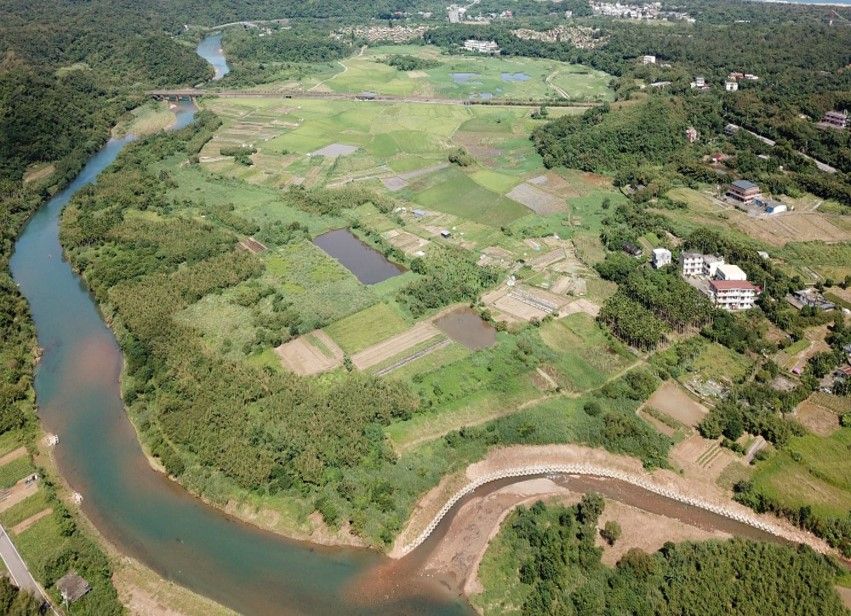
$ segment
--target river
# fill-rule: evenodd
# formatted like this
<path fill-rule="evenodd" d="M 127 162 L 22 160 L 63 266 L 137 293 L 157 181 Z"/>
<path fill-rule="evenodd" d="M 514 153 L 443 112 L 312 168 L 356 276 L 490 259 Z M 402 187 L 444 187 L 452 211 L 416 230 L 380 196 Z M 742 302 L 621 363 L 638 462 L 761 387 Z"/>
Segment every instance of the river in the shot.
<path fill-rule="evenodd" d="M 420 577 L 417 565 L 430 542 L 400 563 L 392 563 L 378 552 L 364 549 L 328 548 L 286 539 L 242 523 L 199 501 L 148 464 L 124 409 L 118 386 L 122 360 L 120 349 L 83 283 L 63 258 L 58 236 L 60 213 L 76 192 L 92 182 L 118 155 L 132 137 L 112 141 L 92 157 L 78 177 L 34 214 L 16 243 L 11 262 L 12 275 L 29 302 L 43 356 L 34 376 L 39 415 L 45 429 L 61 437 L 55 452 L 58 467 L 72 489 L 84 495 L 82 509 L 100 532 L 122 552 L 134 557 L 164 577 L 245 614 L 392 614 L 445 615 L 470 613 L 470 607 L 436 580 Z M 178 106 L 176 127 L 190 123 L 195 111 L 189 102 Z M 199 45 L 207 50 L 220 47 L 206 40 Z M 389 575 L 369 575 L 375 571 L 387 571 Z"/>
<path fill-rule="evenodd" d="M 122 358 L 115 339 L 81 280 L 64 260 L 58 237 L 60 212 L 77 191 L 93 181 L 111 163 L 129 141 L 130 137 L 111 141 L 90 160 L 77 178 L 33 215 L 16 244 L 11 263 L 12 274 L 29 302 L 43 356 L 34 376 L 39 415 L 45 429 L 61 437 L 54 454 L 60 470 L 72 489 L 84 495 L 83 510 L 102 534 L 122 552 L 129 554 L 165 577 L 236 610 L 248 614 L 295 613 L 326 614 L 371 613 L 375 606 L 358 605 L 345 596 L 347 585 L 363 572 L 388 560 L 372 550 L 328 548 L 292 541 L 241 523 L 200 502 L 149 465 L 124 410 L 118 385 Z M 435 581 L 409 580 L 410 595 L 381 606 L 381 612 L 403 614 L 465 614 L 467 606 L 439 588 Z M 187 125 L 195 112 L 189 102 L 177 108 L 177 128 Z"/>

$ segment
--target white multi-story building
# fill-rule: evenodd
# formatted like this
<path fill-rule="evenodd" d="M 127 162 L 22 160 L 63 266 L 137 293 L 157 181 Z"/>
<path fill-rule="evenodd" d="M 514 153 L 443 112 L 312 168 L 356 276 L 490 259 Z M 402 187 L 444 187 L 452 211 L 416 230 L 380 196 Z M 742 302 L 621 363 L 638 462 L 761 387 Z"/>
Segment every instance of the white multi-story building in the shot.
<path fill-rule="evenodd" d="M 703 269 L 703 255 L 699 253 L 692 253 L 684 252 L 681 256 L 682 277 L 694 277 L 702 275 Z"/>
<path fill-rule="evenodd" d="M 725 82 L 725 91 L 730 92 L 735 92 L 738 90 L 739 86 L 738 82 L 733 80 L 728 80 L 726 81 Z"/>
<path fill-rule="evenodd" d="M 733 264 L 726 264 L 722 262 L 716 266 L 715 276 L 714 277 L 719 280 L 736 281 L 747 281 L 747 276 L 741 268 Z"/>
<path fill-rule="evenodd" d="M 464 42 L 464 49 L 471 51 L 475 51 L 479 53 L 498 54 L 500 50 L 498 44 L 494 41 L 482 41 L 474 39 L 469 39 Z"/>
<path fill-rule="evenodd" d="M 723 257 L 712 255 L 702 255 L 702 268 L 701 275 L 709 278 L 715 277 L 718 267 L 724 264 L 725 262 Z"/>
<path fill-rule="evenodd" d="M 672 255 L 670 250 L 663 248 L 655 248 L 652 252 L 652 266 L 656 269 L 670 265 L 672 261 Z"/>
<path fill-rule="evenodd" d="M 715 306 L 729 311 L 746 310 L 754 307 L 755 301 L 760 290 L 751 283 L 745 280 L 713 280 L 709 281 L 710 298 Z"/>
<path fill-rule="evenodd" d="M 656 56 L 654 55 L 644 55 L 642 58 L 642 64 L 646 65 L 651 64 L 656 64 Z"/>

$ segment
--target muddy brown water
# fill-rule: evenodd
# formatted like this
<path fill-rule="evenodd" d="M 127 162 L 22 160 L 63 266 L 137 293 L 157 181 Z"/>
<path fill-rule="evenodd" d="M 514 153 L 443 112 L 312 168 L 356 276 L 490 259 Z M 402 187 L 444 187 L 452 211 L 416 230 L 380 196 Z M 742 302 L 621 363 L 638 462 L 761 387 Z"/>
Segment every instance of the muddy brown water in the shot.
<path fill-rule="evenodd" d="M 496 340 L 496 331 L 493 326 L 486 322 L 472 309 L 464 307 L 445 314 L 434 321 L 434 325 L 454 340 L 473 350 L 483 349 L 494 344 Z"/>
<path fill-rule="evenodd" d="M 314 238 L 313 242 L 327 254 L 335 259 L 355 275 L 362 284 L 375 284 L 405 272 L 403 267 L 390 261 L 382 254 L 363 242 L 347 229 L 339 229 L 324 233 Z"/>

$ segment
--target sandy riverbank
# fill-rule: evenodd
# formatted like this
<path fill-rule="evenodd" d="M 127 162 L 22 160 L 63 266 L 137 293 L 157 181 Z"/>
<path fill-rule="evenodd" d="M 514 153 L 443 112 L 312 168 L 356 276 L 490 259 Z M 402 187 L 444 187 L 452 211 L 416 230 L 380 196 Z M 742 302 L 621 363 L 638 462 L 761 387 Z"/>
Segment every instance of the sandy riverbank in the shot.
<path fill-rule="evenodd" d="M 430 526 L 445 504 L 462 487 L 507 470 L 535 466 L 553 466 L 577 464 L 590 465 L 626 474 L 640 481 L 649 482 L 662 489 L 711 505 L 722 506 L 726 511 L 768 525 L 775 535 L 791 541 L 808 544 L 819 552 L 832 554 L 836 553 L 824 541 L 793 526 L 784 520 L 771 515 L 760 515 L 733 501 L 725 491 L 711 482 L 694 479 L 687 480 L 670 470 L 657 470 L 651 473 L 643 470 L 640 460 L 578 445 L 552 445 L 543 447 L 520 446 L 495 449 L 483 460 L 467 467 L 463 472 L 445 478 L 440 484 L 423 496 L 416 507 L 408 524 L 395 543 L 390 556 L 396 558 L 404 556 L 425 530 Z M 460 542 L 455 551 L 460 552 Z"/>

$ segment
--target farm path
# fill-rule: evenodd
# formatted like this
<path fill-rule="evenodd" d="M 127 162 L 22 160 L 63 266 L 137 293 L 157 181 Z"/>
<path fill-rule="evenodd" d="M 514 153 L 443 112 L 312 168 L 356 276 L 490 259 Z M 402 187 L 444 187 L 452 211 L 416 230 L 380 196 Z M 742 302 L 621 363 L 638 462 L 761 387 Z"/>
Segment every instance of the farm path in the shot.
<path fill-rule="evenodd" d="M 324 85 L 328 82 L 345 73 L 349 70 L 348 66 L 345 62 L 338 60 L 337 63 L 344 68 L 342 71 L 331 76 L 326 79 L 319 82 L 307 90 L 310 91 L 314 91 Z M 367 46 L 363 45 L 360 50 L 356 57 L 360 57 L 363 56 Z"/>
<path fill-rule="evenodd" d="M 559 72 L 559 68 L 550 73 L 547 77 L 545 81 L 547 85 L 551 87 L 555 90 L 558 95 L 566 99 L 569 98 L 568 93 L 559 86 L 552 82 L 552 80 Z"/>

